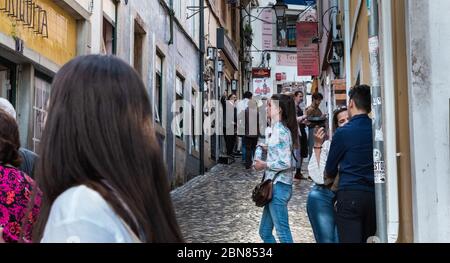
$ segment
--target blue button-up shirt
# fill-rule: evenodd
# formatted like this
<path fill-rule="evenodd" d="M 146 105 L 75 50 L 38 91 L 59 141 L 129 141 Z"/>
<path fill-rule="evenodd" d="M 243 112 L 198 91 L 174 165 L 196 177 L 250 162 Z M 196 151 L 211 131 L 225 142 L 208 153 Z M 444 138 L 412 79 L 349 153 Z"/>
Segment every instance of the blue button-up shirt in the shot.
<path fill-rule="evenodd" d="M 339 191 L 353 190 L 374 192 L 374 175 L 373 152 L 372 129 L 372 121 L 366 114 L 354 116 L 346 125 L 338 129 L 335 134 L 332 141 L 325 169 L 326 176 L 332 178 L 336 177 L 338 171 L 340 176 L 339 183 Z"/>

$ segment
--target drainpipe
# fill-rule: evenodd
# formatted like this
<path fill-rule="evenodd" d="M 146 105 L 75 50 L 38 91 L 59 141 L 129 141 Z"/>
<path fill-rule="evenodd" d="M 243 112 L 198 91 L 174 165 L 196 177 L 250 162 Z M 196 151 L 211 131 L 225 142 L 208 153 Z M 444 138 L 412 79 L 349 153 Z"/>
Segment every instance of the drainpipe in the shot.
<path fill-rule="evenodd" d="M 174 24 L 173 26 L 174 13 L 175 15 L 173 8 L 173 0 L 170 0 L 169 3 L 170 7 L 169 9 L 169 13 L 170 27 L 169 25 L 170 31 L 170 38 L 168 42 L 168 45 L 172 45 L 173 43 L 173 30 Z"/>
<path fill-rule="evenodd" d="M 378 0 L 371 0 L 369 6 L 369 50 L 370 68 L 372 83 L 372 92 L 373 134 L 373 144 L 375 187 L 376 215 L 377 227 L 377 232 L 376 237 L 372 240 L 375 242 L 387 243 L 387 229 L 386 206 L 386 182 L 384 148 L 384 132 L 385 128 L 383 124 L 383 107 L 381 83 L 380 72 L 379 39 L 378 3 Z"/>
<path fill-rule="evenodd" d="M 332 21 L 329 22 L 332 23 L 332 40 L 336 39 L 338 35 L 337 22 L 337 18 L 339 2 L 338 0 L 333 0 L 331 8 L 334 8 L 330 11 L 332 14 Z M 331 82 L 331 80 L 328 86 L 328 116 L 330 116 L 328 119 L 329 123 L 329 127 L 333 127 L 332 124 L 332 119 L 334 107 L 337 106 L 332 101 L 332 96 L 333 92 L 332 90 L 333 86 Z M 339 75 L 335 75 L 333 79 L 341 79 L 341 75 L 342 75 L 341 71 L 339 69 Z M 330 128 L 329 130 L 329 135 L 331 139 L 332 137 L 332 132 Z M 334 48 L 335 47 L 331 46 L 332 52 L 334 52 Z M 342 58 L 339 58 L 340 62 L 341 65 L 342 63 Z"/>
<path fill-rule="evenodd" d="M 115 56 L 117 53 L 117 39 L 118 29 L 117 31 L 118 23 L 118 7 L 120 3 L 121 2 L 116 0 L 114 3 L 115 5 L 115 20 L 113 32 L 113 43 L 112 52 Z"/>
<path fill-rule="evenodd" d="M 387 193 L 387 203 L 388 219 L 387 225 L 388 243 L 394 243 L 398 240 L 399 226 L 399 207 L 398 192 L 397 163 L 396 118 L 395 114 L 386 114 L 383 116 L 385 119 L 385 134 L 386 146 L 385 150 L 386 158 L 386 172 L 389 177 L 386 183 Z M 384 107 L 385 112 L 392 113 L 396 111 L 394 75 L 394 66 L 392 28 L 392 3 L 389 1 L 381 3 L 382 17 L 381 15 L 383 37 L 382 41 L 383 51 L 383 76 L 384 86 L 383 93 L 385 102 Z"/>
<path fill-rule="evenodd" d="M 344 41 L 345 49 L 345 69 L 346 75 L 345 73 L 346 79 L 346 94 L 348 94 L 350 90 L 351 82 L 351 37 L 350 16 L 350 0 L 345 0 L 344 3 L 344 11 L 345 43 Z M 349 103 L 349 98 L 347 95 L 347 106 Z"/>
<path fill-rule="evenodd" d="M 200 120 L 201 132 L 199 145 L 200 151 L 200 175 L 204 175 L 205 171 L 204 158 L 204 128 L 203 130 L 204 116 L 203 111 L 205 95 L 204 84 L 204 73 L 203 75 L 205 63 L 204 58 L 205 51 L 204 20 L 204 1 L 200 0 L 199 6 L 200 10 L 199 17 L 200 22 L 199 25 L 199 49 L 200 47 L 199 54 L 199 80 L 201 101 L 200 106 L 201 116 Z"/>

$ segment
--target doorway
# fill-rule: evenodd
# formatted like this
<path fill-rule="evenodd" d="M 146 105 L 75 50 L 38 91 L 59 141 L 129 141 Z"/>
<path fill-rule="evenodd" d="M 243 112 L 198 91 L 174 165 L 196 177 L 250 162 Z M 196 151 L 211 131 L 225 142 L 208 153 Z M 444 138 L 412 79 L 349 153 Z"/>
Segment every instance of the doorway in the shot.
<path fill-rule="evenodd" d="M 0 97 L 5 98 L 10 101 L 13 105 L 15 108 L 16 100 L 15 96 L 16 86 L 15 88 L 16 82 L 16 65 L 11 62 L 0 57 Z"/>

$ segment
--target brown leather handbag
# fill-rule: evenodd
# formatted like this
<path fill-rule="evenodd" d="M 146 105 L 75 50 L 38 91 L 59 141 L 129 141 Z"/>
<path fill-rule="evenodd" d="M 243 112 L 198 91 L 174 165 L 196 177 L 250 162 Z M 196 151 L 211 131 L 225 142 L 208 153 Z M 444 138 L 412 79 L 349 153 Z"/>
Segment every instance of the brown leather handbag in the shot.
<path fill-rule="evenodd" d="M 273 183 L 282 171 L 280 171 L 273 177 L 275 178 L 271 179 L 265 180 L 266 175 L 265 172 L 262 180 L 254 189 L 252 193 L 252 199 L 257 207 L 263 207 L 267 204 L 271 202 L 273 194 Z"/>

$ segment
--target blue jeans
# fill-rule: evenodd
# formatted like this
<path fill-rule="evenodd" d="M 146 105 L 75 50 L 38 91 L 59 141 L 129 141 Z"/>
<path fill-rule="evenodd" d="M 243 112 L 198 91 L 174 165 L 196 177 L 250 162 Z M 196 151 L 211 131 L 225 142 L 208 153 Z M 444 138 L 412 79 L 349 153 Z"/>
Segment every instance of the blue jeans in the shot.
<path fill-rule="evenodd" d="M 241 149 L 242 155 L 242 161 L 246 161 L 246 147 L 244 138 L 242 136 L 242 145 Z"/>
<path fill-rule="evenodd" d="M 334 205 L 335 197 L 335 193 L 328 189 L 314 184 L 313 188 L 309 194 L 307 202 L 307 212 L 314 234 L 317 243 L 339 243 L 337 227 L 335 217 Z"/>
<path fill-rule="evenodd" d="M 287 205 L 292 196 L 292 185 L 289 185 L 282 183 L 277 182 L 273 187 L 273 197 L 271 202 L 264 207 L 264 208 L 259 231 L 260 236 L 265 243 L 276 243 L 275 237 L 273 235 L 273 230 L 275 227 L 280 243 L 293 243 L 292 235 L 289 224 L 288 213 L 288 209 Z"/>

